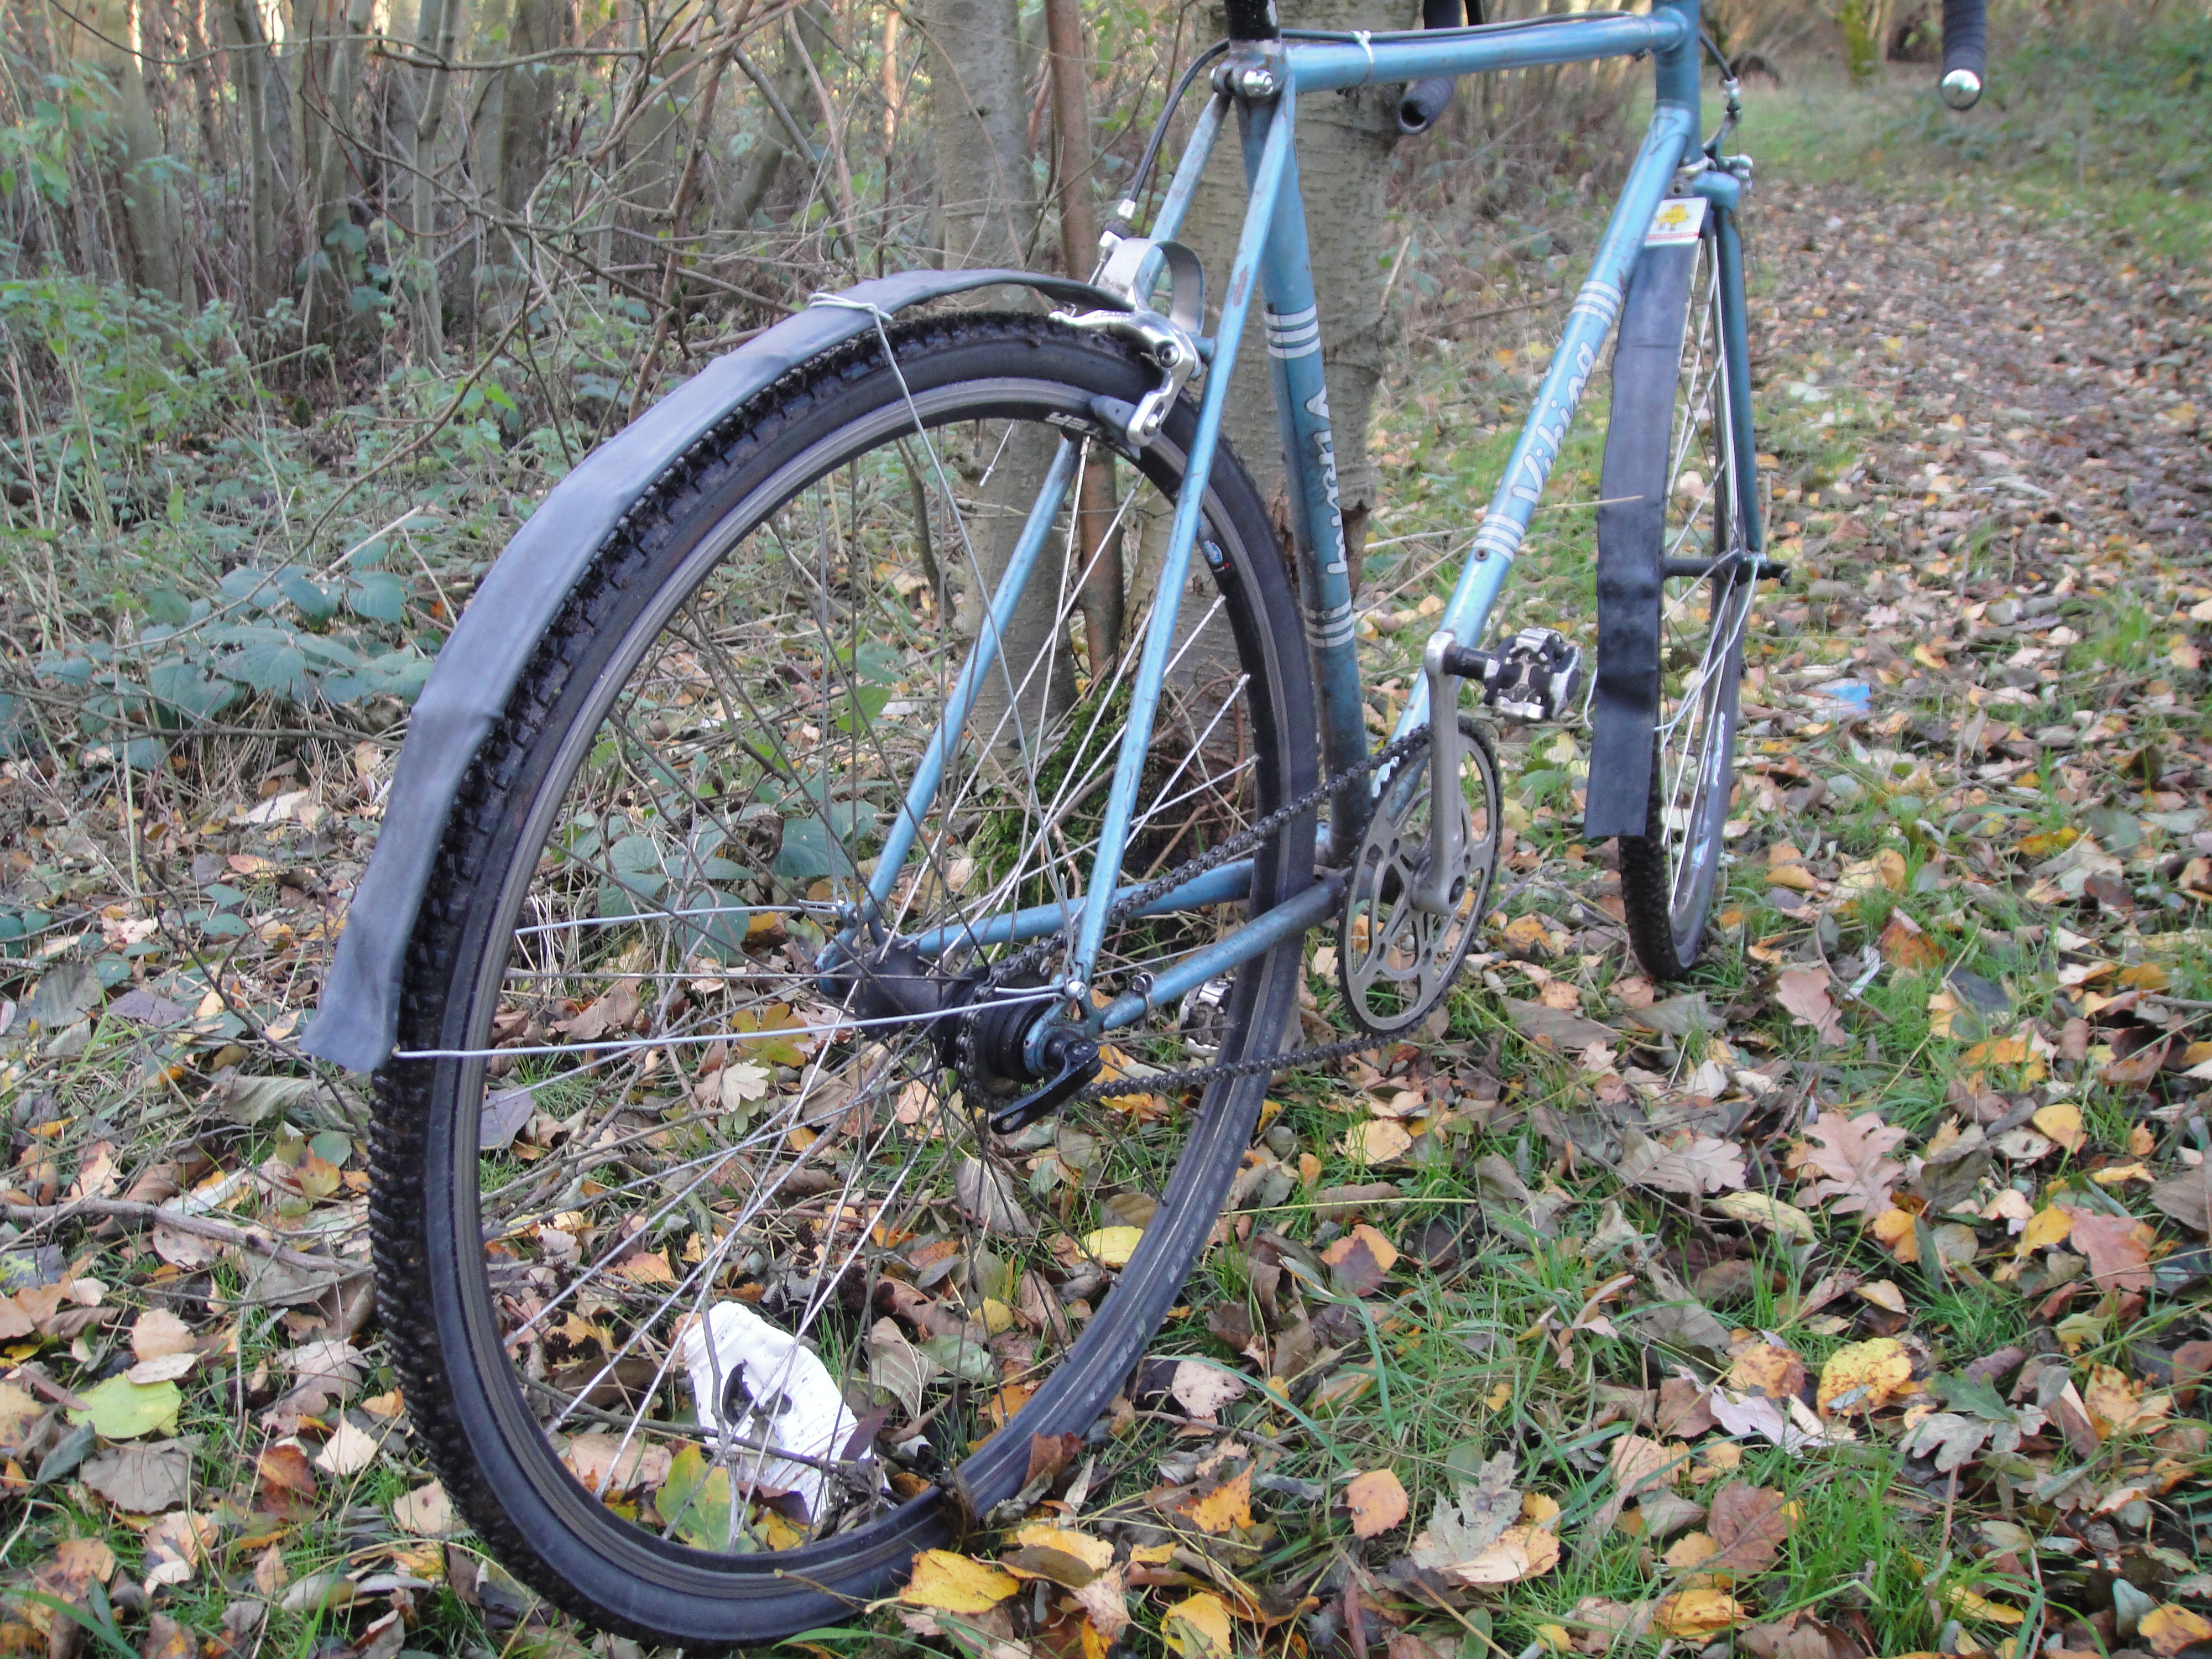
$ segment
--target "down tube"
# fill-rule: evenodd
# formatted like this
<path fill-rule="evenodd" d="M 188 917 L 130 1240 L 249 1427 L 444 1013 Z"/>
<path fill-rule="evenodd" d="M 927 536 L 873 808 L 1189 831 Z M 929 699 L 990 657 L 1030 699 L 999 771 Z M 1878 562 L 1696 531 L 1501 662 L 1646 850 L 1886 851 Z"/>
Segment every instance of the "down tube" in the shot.
<path fill-rule="evenodd" d="M 1551 471 L 1622 304 L 1623 289 L 1653 218 L 1687 149 L 1697 139 L 1697 112 L 1691 106 L 1662 101 L 1655 110 L 1650 127 L 1606 229 L 1589 276 L 1577 295 L 1529 416 L 1510 458 L 1451 598 L 1437 625 L 1464 641 L 1479 641 L 1541 498 Z M 1417 680 L 1396 730 L 1401 737 L 1427 720 L 1425 680 Z"/>
<path fill-rule="evenodd" d="M 1073 975 L 1087 986 L 1100 949 L 1144 768 L 1221 428 L 1224 407 L 1261 254 L 1290 155 L 1295 125 L 1288 92 L 1273 112 L 1255 111 L 1254 121 L 1267 120 L 1264 147 L 1217 325 L 1215 355 L 1211 362 L 1131 693 L 1130 712 L 1099 833 L 1095 862 L 1071 966 Z"/>

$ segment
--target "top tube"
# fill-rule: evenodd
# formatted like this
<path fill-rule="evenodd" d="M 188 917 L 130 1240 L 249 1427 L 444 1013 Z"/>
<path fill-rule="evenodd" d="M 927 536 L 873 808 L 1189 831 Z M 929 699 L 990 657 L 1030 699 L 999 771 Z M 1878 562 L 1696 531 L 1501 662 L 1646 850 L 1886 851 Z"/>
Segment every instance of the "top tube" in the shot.
<path fill-rule="evenodd" d="M 1349 88 L 1370 83 L 1403 82 L 1432 76 L 1456 76 L 1694 49 L 1693 26 L 1681 13 L 1668 8 L 1649 15 L 1569 15 L 1536 27 L 1525 23 L 1346 36 L 1285 35 L 1281 49 L 1287 57 L 1292 86 L 1300 93 Z"/>

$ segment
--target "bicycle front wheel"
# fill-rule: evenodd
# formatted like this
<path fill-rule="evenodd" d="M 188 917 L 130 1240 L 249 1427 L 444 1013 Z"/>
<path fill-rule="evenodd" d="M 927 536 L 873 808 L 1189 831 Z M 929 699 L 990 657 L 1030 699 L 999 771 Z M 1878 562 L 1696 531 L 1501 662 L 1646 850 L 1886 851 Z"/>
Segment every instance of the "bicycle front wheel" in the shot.
<path fill-rule="evenodd" d="M 1711 225 L 1696 243 L 1667 450 L 1659 545 L 1650 551 L 1662 569 L 1658 603 L 1659 690 L 1646 834 L 1617 842 L 1627 928 L 1639 963 L 1656 980 L 1686 976 L 1701 954 L 1720 868 L 1730 799 L 1745 644 L 1752 623 L 1759 567 L 1747 538 L 1739 480 L 1754 466 L 1756 458 L 1739 453 L 1723 327 L 1727 274 Z"/>
<path fill-rule="evenodd" d="M 896 944 L 915 977 L 941 986 L 1027 952 L 994 1009 L 1059 993 L 1068 970 L 1057 941 L 1086 890 L 1194 411 L 1186 399 L 1141 455 L 1115 453 L 1106 421 L 1144 396 L 1158 373 L 1128 348 L 1035 318 L 969 315 L 867 337 L 786 379 L 673 466 L 602 551 L 544 641 L 461 792 L 410 950 L 398 1052 L 380 1073 L 374 1205 L 382 1310 L 412 1416 L 452 1498 L 502 1561 L 550 1601 L 606 1628 L 696 1649 L 766 1640 L 841 1618 L 947 1532 L 944 1494 L 981 1513 L 1024 1485 L 1035 1436 L 1088 1431 L 1136 1361 L 1208 1236 L 1254 1127 L 1265 1079 L 1217 1083 L 1195 1106 L 1146 1093 L 1141 1073 L 1191 1063 L 1174 1006 L 1114 1037 L 1128 1095 L 1071 1109 L 1009 1139 L 988 1132 L 995 1085 L 933 1019 L 884 1015 L 836 965 Z M 1139 884 L 1233 836 L 1315 782 L 1307 657 L 1262 497 L 1225 447 L 1215 462 L 1127 854 L 1114 881 Z M 1157 903 L 1110 927 L 1093 982 L 1132 988 L 1310 881 L 1315 828 L 1308 812 L 1264 843 L 1224 903 Z M 1294 1005 L 1300 949 L 1294 938 L 1206 987 L 1207 1048 L 1228 1061 L 1273 1054 Z M 989 669 L 963 702 L 960 677 L 988 640 Z"/>

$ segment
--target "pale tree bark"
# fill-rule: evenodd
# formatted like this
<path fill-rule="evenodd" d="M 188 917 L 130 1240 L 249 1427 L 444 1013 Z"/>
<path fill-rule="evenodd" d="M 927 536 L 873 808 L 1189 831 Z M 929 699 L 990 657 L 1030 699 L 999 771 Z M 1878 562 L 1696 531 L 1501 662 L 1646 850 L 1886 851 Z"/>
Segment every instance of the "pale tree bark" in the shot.
<path fill-rule="evenodd" d="M 930 81 L 930 131 L 938 176 L 939 249 L 946 267 L 1019 266 L 1025 264 L 1037 221 L 1017 0 L 931 0 L 921 21 Z M 972 467 L 989 463 L 989 474 L 969 520 L 975 565 L 970 568 L 959 536 L 939 534 L 954 581 L 965 588 L 956 625 L 963 638 L 975 641 L 1058 441 L 1052 428 L 1032 422 L 1017 428 L 1001 453 L 963 459 Z M 988 676 L 977 700 L 976 730 L 1000 732 L 999 760 L 1036 742 L 1054 715 L 1073 702 L 1075 665 L 1054 646 L 1057 596 L 1050 581 L 1032 581 L 1000 641 L 1004 672 Z M 1009 709 L 1009 686 L 1030 685 L 1018 710 Z M 1030 672 L 1049 653 L 1051 672 Z"/>
<path fill-rule="evenodd" d="M 401 128 L 403 149 L 410 167 L 409 210 L 410 274 L 405 287 L 408 305 L 410 354 L 419 363 L 435 364 L 443 357 L 443 309 L 436 246 L 438 144 L 450 96 L 450 73 L 445 66 L 453 60 L 463 9 L 463 0 L 422 0 L 417 17 L 417 54 L 434 62 L 413 72 L 411 108 Z"/>
<path fill-rule="evenodd" d="M 98 70 L 113 91 L 120 153 L 118 156 L 132 281 L 193 312 L 198 309 L 197 288 L 184 245 L 182 203 L 164 170 L 165 149 L 147 92 L 144 63 L 135 49 L 140 21 L 130 0 L 89 0 L 83 15 L 88 27 L 80 32 L 79 52 Z"/>
<path fill-rule="evenodd" d="M 1297 109 L 1297 149 L 1349 562 L 1355 591 L 1376 488 L 1366 438 L 1385 357 L 1386 174 L 1399 134 L 1395 114 L 1399 86 L 1367 87 L 1348 95 L 1304 98 Z M 1253 305 L 1242 340 L 1224 426 L 1234 446 L 1273 503 L 1288 560 L 1284 464 L 1261 328 L 1261 305 Z M 1208 275 L 1210 299 L 1225 284 L 1248 199 L 1241 151 L 1233 131 L 1224 134 L 1186 221 L 1184 239 L 1200 253 Z M 1416 27 L 1419 10 L 1407 0 L 1281 0 L 1280 15 L 1285 27 L 1383 30 Z"/>
<path fill-rule="evenodd" d="M 1044 10 L 1050 57 L 1056 147 L 1054 169 L 1065 272 L 1078 279 L 1089 274 L 1098 256 L 1098 224 L 1094 205 L 1093 157 L 1089 100 L 1089 65 L 1084 46 L 1079 0 L 1045 0 Z M 1124 570 L 1119 535 L 1109 538 L 1116 495 L 1111 452 L 1100 444 L 1087 460 L 1079 495 L 1079 544 L 1085 565 L 1081 595 L 1087 659 L 1094 678 L 1107 672 L 1119 653 L 1124 626 Z"/>
<path fill-rule="evenodd" d="M 282 216 L 291 197 L 292 139 L 290 96 L 281 64 L 270 46 L 256 0 L 230 0 L 226 19 L 235 47 L 231 58 L 240 104 L 240 125 L 246 148 L 246 190 L 251 266 L 252 309 L 258 316 L 286 289 Z"/>
<path fill-rule="evenodd" d="M 931 87 L 931 135 L 938 175 L 939 243 L 947 266 L 1022 265 L 1031 241 L 1036 216 L 1017 0 L 931 0 L 923 16 Z"/>
<path fill-rule="evenodd" d="M 320 76 L 320 98 L 308 100 L 306 130 L 313 137 L 312 199 L 309 221 L 313 244 L 308 265 L 307 331 L 311 338 L 329 338 L 349 314 L 349 294 L 360 274 L 360 258 L 341 234 L 351 227 L 350 188 L 353 174 L 356 112 L 374 0 L 344 0 L 342 12 L 334 6 L 321 20 L 337 28 L 321 52 L 308 56 Z"/>
<path fill-rule="evenodd" d="M 548 124 L 556 98 L 551 64 L 512 66 L 492 76 L 472 121 L 475 185 L 480 197 L 504 219 L 521 216 L 545 167 Z M 500 57 L 521 57 L 556 45 L 560 15 L 554 0 L 511 0 L 505 11 L 483 14 L 478 36 L 494 43 Z M 482 289 L 495 272 L 520 259 L 513 234 L 478 218 L 477 232 L 457 261 L 458 305 L 476 323 L 484 298 Z M 676 163 L 670 156 L 664 172 L 672 182 Z"/>

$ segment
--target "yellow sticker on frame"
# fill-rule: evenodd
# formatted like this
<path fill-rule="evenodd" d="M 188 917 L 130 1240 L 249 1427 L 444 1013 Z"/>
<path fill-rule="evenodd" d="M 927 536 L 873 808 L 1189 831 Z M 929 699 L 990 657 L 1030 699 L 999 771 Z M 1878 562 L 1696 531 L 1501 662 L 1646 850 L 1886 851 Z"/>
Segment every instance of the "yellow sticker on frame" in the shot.
<path fill-rule="evenodd" d="M 1681 246 L 1693 243 L 1702 232 L 1707 208 L 1705 198 L 1699 197 L 1666 198 L 1658 208 L 1645 240 L 1645 246 Z"/>

